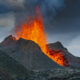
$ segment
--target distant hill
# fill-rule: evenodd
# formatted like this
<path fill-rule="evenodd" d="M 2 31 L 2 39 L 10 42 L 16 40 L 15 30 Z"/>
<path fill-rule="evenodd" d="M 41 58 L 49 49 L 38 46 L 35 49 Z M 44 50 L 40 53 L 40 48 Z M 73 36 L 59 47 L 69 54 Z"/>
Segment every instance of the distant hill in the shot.
<path fill-rule="evenodd" d="M 49 49 L 55 49 L 62 50 L 66 52 L 68 52 L 67 48 L 66 48 L 61 44 L 62 43 L 58 41 L 54 43 L 49 43 L 48 46 Z"/>
<path fill-rule="evenodd" d="M 79 68 L 80 70 L 80 57 L 77 57 L 71 54 L 67 49 L 68 48 L 66 48 L 61 44 L 62 43 L 58 41 L 58 42 L 48 44 L 48 48 L 53 50 L 56 49 L 64 51 L 63 56 L 64 54 L 64 58 L 65 56 L 69 62 L 71 68 Z M 76 53 L 75 52 L 75 54 L 76 54 Z"/>

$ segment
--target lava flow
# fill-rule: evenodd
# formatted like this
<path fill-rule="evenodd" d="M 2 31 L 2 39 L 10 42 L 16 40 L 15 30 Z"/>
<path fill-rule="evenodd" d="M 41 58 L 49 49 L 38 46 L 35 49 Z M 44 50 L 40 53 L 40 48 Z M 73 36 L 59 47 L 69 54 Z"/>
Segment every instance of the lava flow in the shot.
<path fill-rule="evenodd" d="M 17 39 L 22 38 L 27 40 L 31 40 L 38 44 L 40 47 L 43 53 L 49 57 L 51 59 L 57 63 L 62 66 L 64 65 L 64 62 L 63 55 L 58 53 L 56 55 L 56 51 L 55 53 L 54 51 L 52 56 L 51 53 L 48 49 L 47 47 L 47 43 L 46 38 L 44 33 L 44 29 L 43 26 L 44 28 L 43 23 L 43 19 L 39 9 L 37 7 L 36 15 L 32 18 L 29 17 L 28 22 L 28 24 L 26 20 L 25 20 L 23 24 L 20 25 L 15 28 L 15 32 Z"/>

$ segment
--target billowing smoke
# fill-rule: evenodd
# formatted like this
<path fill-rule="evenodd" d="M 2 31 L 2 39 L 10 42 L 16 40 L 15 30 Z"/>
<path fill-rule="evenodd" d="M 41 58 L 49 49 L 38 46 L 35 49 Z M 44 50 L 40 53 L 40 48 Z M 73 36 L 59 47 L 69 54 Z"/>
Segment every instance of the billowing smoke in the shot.
<path fill-rule="evenodd" d="M 5 1 L 1 0 L 0 1 L 0 12 L 2 13 L 6 13 L 11 11 L 15 12 L 16 22 L 20 22 L 20 17 L 22 19 L 24 19 L 24 17 L 22 18 L 22 17 L 24 13 L 28 15 L 28 14 L 32 14 L 31 13 L 36 10 L 33 10 L 37 7 L 35 6 L 39 6 L 43 16 L 44 16 L 44 20 L 45 24 L 48 19 L 48 23 L 51 22 L 51 19 L 52 21 L 57 12 L 58 11 L 62 9 L 63 9 L 65 4 L 64 5 L 65 0 L 3 0 Z"/>
<path fill-rule="evenodd" d="M 17 24 L 16 22 L 17 26 L 20 22 L 21 21 L 25 20 L 24 19 L 24 14 L 28 15 L 27 16 L 31 14 L 31 13 L 35 11 L 36 6 L 39 6 L 42 14 L 43 16 L 44 21 L 44 25 L 47 25 L 51 24 L 54 18 L 54 17 L 58 11 L 62 10 L 64 8 L 65 4 L 65 2 L 64 4 L 65 0 L 34 0 L 36 1 L 32 0 L 22 0 L 24 1 L 23 4 L 24 8 L 21 8 L 22 11 L 20 11 L 16 8 L 15 7 L 16 12 L 15 16 L 16 14 L 16 20 Z M 48 24 L 46 24 L 46 23 L 47 23 Z"/>
<path fill-rule="evenodd" d="M 30 10 L 34 10 L 34 8 L 38 5 L 39 6 L 41 10 L 44 15 L 48 15 L 52 14 L 55 15 L 56 11 L 63 8 L 64 6 L 64 0 L 38 0 L 32 1 L 34 0 L 26 0 L 28 1 L 24 0 L 24 5 L 26 9 L 27 11 L 27 9 Z"/>

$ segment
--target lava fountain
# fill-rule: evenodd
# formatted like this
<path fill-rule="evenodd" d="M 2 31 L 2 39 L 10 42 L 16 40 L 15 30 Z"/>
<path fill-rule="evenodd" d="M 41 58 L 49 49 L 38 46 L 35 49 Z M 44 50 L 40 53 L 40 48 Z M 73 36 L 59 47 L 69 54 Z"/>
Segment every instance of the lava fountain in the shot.
<path fill-rule="evenodd" d="M 26 21 L 26 18 L 24 22 L 24 23 L 19 26 L 18 25 L 15 29 L 15 31 L 17 38 L 17 39 L 21 38 L 34 41 L 34 42 L 38 44 L 43 52 L 43 53 L 47 53 L 46 39 L 45 36 L 43 26 L 43 22 L 41 14 L 38 8 L 36 8 L 37 10 L 35 11 L 37 11 L 35 16 L 33 17 L 35 18 L 30 18 L 29 16 L 28 20 L 28 24 Z M 19 31 L 19 29 L 20 29 L 20 30 Z"/>
<path fill-rule="evenodd" d="M 40 47 L 43 53 L 49 57 L 51 59 L 57 63 L 62 66 L 64 65 L 64 61 L 63 56 L 62 54 L 58 54 L 57 52 L 57 55 L 54 51 L 52 56 L 51 54 L 52 53 L 48 50 L 46 37 L 45 36 L 43 23 L 43 19 L 41 14 L 39 8 L 36 8 L 36 15 L 32 18 L 29 17 L 28 19 L 28 23 L 26 19 L 25 20 L 23 23 L 24 24 L 21 24 L 15 28 L 14 33 L 15 31 L 16 37 L 17 39 L 22 38 L 27 40 L 31 40 L 38 44 Z"/>

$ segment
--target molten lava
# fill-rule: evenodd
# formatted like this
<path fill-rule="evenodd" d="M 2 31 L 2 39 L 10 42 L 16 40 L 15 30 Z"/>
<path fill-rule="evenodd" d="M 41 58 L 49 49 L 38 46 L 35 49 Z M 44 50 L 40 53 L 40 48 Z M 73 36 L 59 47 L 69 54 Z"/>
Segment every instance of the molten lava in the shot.
<path fill-rule="evenodd" d="M 36 16 L 37 15 L 38 16 L 33 17 L 35 18 L 30 19 L 30 16 L 27 24 L 26 19 L 24 23 L 16 28 L 15 31 L 18 39 L 21 38 L 34 41 L 36 43 L 40 46 L 41 50 L 45 53 L 47 53 L 46 40 L 44 32 L 43 25 L 42 17 L 40 13 L 41 12 L 37 12 Z M 21 26 L 21 30 L 19 30 L 20 26 Z M 37 11 L 38 11 L 38 10 L 37 9 Z"/>
<path fill-rule="evenodd" d="M 22 38 L 27 40 L 31 40 L 38 44 L 40 47 L 43 53 L 49 57 L 50 58 L 57 63 L 62 66 L 64 65 L 64 61 L 63 56 L 64 55 L 54 52 L 54 50 L 52 56 L 51 53 L 48 49 L 47 47 L 47 43 L 44 32 L 44 30 L 43 26 L 44 28 L 43 24 L 43 20 L 40 12 L 38 8 L 37 7 L 37 11 L 35 16 L 33 17 L 35 18 L 30 18 L 29 16 L 28 23 L 27 22 L 25 19 L 24 23 L 19 26 L 18 25 L 15 29 L 15 32 L 17 39 Z"/>

